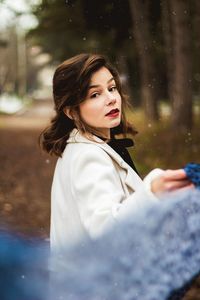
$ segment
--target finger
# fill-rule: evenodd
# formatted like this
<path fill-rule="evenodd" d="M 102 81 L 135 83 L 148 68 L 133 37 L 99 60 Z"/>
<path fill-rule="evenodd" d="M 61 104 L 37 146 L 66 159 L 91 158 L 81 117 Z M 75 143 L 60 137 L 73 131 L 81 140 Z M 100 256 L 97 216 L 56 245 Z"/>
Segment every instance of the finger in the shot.
<path fill-rule="evenodd" d="M 192 183 L 190 183 L 190 184 L 184 187 L 180 188 L 180 191 L 184 191 L 188 189 L 194 189 L 195 187 L 196 186 Z"/>
<path fill-rule="evenodd" d="M 176 181 L 173 181 L 165 183 L 165 186 L 166 190 L 171 191 L 185 187 L 191 185 L 191 182 L 188 180 L 180 180 Z"/>
<path fill-rule="evenodd" d="M 180 169 L 176 170 L 168 170 L 164 172 L 163 176 L 166 181 L 180 180 L 188 178 L 187 177 L 186 173 L 183 169 Z"/>

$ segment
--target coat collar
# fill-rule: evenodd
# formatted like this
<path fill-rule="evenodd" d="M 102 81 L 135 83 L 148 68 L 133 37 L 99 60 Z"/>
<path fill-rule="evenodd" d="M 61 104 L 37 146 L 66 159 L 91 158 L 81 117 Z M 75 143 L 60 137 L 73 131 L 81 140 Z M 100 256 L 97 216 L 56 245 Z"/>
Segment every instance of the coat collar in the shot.
<path fill-rule="evenodd" d="M 133 182 L 137 183 L 135 184 L 139 186 L 144 183 L 141 179 L 133 170 L 122 158 L 119 154 L 112 149 L 108 144 L 99 138 L 94 135 L 92 136 L 93 140 L 88 139 L 88 138 L 83 135 L 75 128 L 74 128 L 70 134 L 68 141 L 67 139 L 67 144 L 70 143 L 83 143 L 94 144 L 99 147 L 103 149 L 120 167 L 126 171 L 126 177 L 125 182 L 133 191 Z"/>
<path fill-rule="evenodd" d="M 93 134 L 92 139 L 90 139 L 83 135 L 82 135 L 75 127 L 70 134 L 69 138 L 67 141 L 67 143 L 83 143 L 94 144 L 105 150 L 117 163 L 121 165 L 121 164 L 123 161 L 123 160 L 120 155 L 113 150 L 107 143 L 98 137 L 94 135 Z"/>

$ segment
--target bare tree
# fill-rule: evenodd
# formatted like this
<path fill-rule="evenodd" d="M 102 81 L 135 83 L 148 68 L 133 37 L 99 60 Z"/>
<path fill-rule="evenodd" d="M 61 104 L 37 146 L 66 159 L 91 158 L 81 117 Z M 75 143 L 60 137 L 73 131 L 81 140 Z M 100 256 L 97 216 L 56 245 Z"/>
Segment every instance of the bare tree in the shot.
<path fill-rule="evenodd" d="M 10 93 L 16 92 L 17 84 L 17 40 L 16 29 L 14 26 L 1 31 L 1 38 L 3 38 L 5 45 L 5 47 L 0 48 L 0 80 L 1 92 L 12 92 Z"/>
<path fill-rule="evenodd" d="M 156 71 L 153 53 L 151 37 L 150 30 L 150 23 L 148 15 L 148 1 L 135 0 L 133 1 L 129 0 L 133 21 L 133 29 L 139 61 L 140 74 L 141 88 L 141 97 L 145 112 L 148 119 L 153 120 L 158 120 L 158 115 L 157 96 L 158 98 L 157 86 Z"/>
<path fill-rule="evenodd" d="M 173 74 L 174 66 L 173 48 L 172 41 L 172 26 L 170 12 L 171 12 L 169 0 L 162 0 L 161 3 L 162 24 L 163 34 L 164 45 L 166 61 L 167 80 L 168 88 L 167 86 L 168 94 L 169 98 L 172 104 L 173 94 L 173 82 L 174 82 L 173 78 L 174 72 Z"/>
<path fill-rule="evenodd" d="M 187 0 L 169 0 L 170 4 L 170 11 L 172 26 L 173 32 L 172 30 L 173 46 L 174 47 L 173 54 L 174 52 L 173 61 L 173 78 L 174 82 L 173 91 L 173 102 L 172 123 L 174 128 L 183 128 L 190 129 L 192 126 L 192 74 L 191 51 L 191 27 L 189 21 L 189 4 Z"/>
<path fill-rule="evenodd" d="M 197 87 L 196 89 L 199 96 L 200 92 L 200 54 L 199 56 L 200 50 L 200 2 L 199 0 L 195 0 L 194 3 L 194 19 L 193 17 L 194 23 L 193 22 L 194 28 L 194 42 L 195 40 L 194 49 L 194 56 L 195 60 L 194 69 L 195 77 L 197 85 Z"/>

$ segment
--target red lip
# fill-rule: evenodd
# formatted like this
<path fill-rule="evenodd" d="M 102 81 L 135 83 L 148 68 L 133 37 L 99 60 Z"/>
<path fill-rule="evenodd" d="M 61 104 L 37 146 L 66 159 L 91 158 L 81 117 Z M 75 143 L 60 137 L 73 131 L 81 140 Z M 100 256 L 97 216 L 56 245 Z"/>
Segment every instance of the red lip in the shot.
<path fill-rule="evenodd" d="M 111 111 L 106 114 L 106 116 L 118 113 L 119 111 L 119 109 L 112 109 Z"/>

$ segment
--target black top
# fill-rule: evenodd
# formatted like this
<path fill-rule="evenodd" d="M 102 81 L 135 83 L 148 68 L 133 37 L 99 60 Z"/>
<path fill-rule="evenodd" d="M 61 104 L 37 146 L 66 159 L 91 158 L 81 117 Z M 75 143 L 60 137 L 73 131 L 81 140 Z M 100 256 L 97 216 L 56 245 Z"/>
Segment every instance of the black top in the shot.
<path fill-rule="evenodd" d="M 115 137 L 111 137 L 111 139 L 108 143 L 109 146 L 120 155 L 125 162 L 140 176 L 136 168 L 128 151 L 126 148 L 134 146 L 134 143 L 132 139 L 128 138 L 118 139 L 113 138 Z M 105 141 L 107 140 L 103 138 L 99 136 L 97 136 L 101 139 Z"/>
<path fill-rule="evenodd" d="M 135 166 L 127 149 L 126 148 L 134 146 L 134 142 L 131 139 L 127 138 L 120 139 L 116 139 L 112 138 L 108 143 L 109 146 L 120 155 L 125 162 L 139 175 L 139 174 Z"/>

